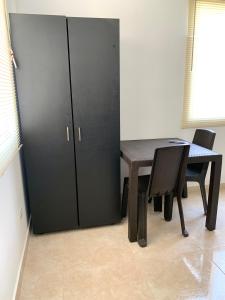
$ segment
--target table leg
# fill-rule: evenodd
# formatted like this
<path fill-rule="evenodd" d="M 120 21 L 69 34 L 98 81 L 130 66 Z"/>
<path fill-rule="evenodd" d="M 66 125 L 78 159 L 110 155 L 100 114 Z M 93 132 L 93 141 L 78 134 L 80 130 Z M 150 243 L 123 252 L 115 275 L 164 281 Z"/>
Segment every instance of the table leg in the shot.
<path fill-rule="evenodd" d="M 212 162 L 211 165 L 210 183 L 209 190 L 208 205 L 207 209 L 206 224 L 207 229 L 211 231 L 215 229 L 216 225 L 217 209 L 219 197 L 220 182 L 221 174 L 222 160 L 222 156 L 218 156 L 217 160 Z"/>
<path fill-rule="evenodd" d="M 129 181 L 128 202 L 128 237 L 130 242 L 133 242 L 137 241 L 137 237 L 138 217 L 138 168 L 135 164 L 131 164 L 129 171 Z"/>
<path fill-rule="evenodd" d="M 147 245 L 147 208 L 148 202 L 146 197 L 146 193 L 142 193 L 142 195 L 138 195 L 138 229 L 137 238 L 139 246 L 144 247 L 148 246 Z"/>

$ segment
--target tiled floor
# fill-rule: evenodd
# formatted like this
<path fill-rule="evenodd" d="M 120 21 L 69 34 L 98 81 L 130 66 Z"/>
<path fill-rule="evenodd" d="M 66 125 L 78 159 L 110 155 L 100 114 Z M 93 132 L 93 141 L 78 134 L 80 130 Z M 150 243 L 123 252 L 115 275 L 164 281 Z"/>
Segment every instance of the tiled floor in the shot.
<path fill-rule="evenodd" d="M 189 199 L 183 200 L 186 223 L 190 235 L 187 239 L 181 236 L 179 220 L 176 202 L 173 220 L 169 223 L 165 222 L 161 213 L 153 213 L 150 206 L 148 218 L 148 238 L 149 242 L 147 248 L 141 248 L 135 243 L 129 243 L 127 237 L 127 220 L 120 224 L 112 226 L 37 236 L 31 236 L 23 277 L 20 300 L 103 300 L 109 300 L 114 299 L 118 300 L 167 299 L 208 299 L 225 300 L 225 189 L 221 190 L 216 231 L 210 232 L 205 229 L 205 220 L 200 195 L 198 191 L 189 192 Z"/>

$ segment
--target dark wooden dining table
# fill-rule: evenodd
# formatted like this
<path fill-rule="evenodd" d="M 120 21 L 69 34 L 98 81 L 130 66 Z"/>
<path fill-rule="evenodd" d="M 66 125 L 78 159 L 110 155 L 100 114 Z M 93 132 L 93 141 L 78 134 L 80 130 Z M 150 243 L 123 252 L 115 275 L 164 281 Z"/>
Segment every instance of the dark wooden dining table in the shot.
<path fill-rule="evenodd" d="M 121 156 L 129 166 L 129 180 L 128 203 L 128 237 L 130 242 L 134 242 L 137 241 L 137 227 L 138 217 L 137 219 L 138 211 L 138 173 L 140 168 L 147 167 L 152 165 L 155 151 L 155 149 L 162 147 L 166 147 L 181 143 L 186 143 L 190 144 L 188 163 L 196 163 L 211 162 L 210 180 L 209 189 L 207 213 L 205 226 L 210 231 L 214 230 L 216 226 L 217 210 L 218 205 L 220 184 L 222 161 L 222 155 L 213 151 L 177 138 L 165 138 L 161 139 L 153 139 L 137 140 L 121 141 Z"/>

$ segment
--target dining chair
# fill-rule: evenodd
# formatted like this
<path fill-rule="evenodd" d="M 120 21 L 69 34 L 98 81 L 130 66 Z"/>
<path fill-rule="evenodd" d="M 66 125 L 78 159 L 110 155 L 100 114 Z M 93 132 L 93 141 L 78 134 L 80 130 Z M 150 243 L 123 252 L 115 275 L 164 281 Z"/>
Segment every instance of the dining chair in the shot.
<path fill-rule="evenodd" d="M 188 164 L 187 167 L 185 178 L 185 182 L 182 196 L 184 197 L 182 198 L 187 198 L 188 194 L 187 189 L 187 182 L 196 182 L 199 184 L 202 198 L 204 211 L 204 212 L 206 216 L 207 210 L 207 201 L 205 184 L 205 180 L 209 163 L 197 163 L 195 164 Z M 203 147 L 212 150 L 216 134 L 214 131 L 207 129 L 196 129 L 194 137 L 192 143 Z"/>
<path fill-rule="evenodd" d="M 163 195 L 169 195 L 170 202 L 173 202 L 173 198 L 177 196 L 177 200 L 180 218 L 181 227 L 183 236 L 186 237 L 188 236 L 188 232 L 186 231 L 183 213 L 181 198 L 185 177 L 185 173 L 190 145 L 186 144 L 184 145 L 179 145 L 168 147 L 159 148 L 155 150 L 153 164 L 151 173 L 152 174 L 138 177 L 138 242 L 141 247 L 145 247 L 147 244 L 147 205 L 149 197 L 159 197 Z M 126 210 L 127 200 L 124 204 L 122 200 L 122 207 Z M 168 203 L 165 202 L 165 207 Z M 166 206 L 163 212 L 165 213 Z"/>

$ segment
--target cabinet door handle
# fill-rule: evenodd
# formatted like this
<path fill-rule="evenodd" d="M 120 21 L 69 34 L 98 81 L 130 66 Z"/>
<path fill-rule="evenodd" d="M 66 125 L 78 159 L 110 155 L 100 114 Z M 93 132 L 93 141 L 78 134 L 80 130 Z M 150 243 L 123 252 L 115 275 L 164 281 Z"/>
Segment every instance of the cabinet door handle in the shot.
<path fill-rule="evenodd" d="M 67 125 L 66 130 L 67 142 L 71 141 L 70 140 L 70 137 L 69 128 Z"/>
<path fill-rule="evenodd" d="M 80 143 L 82 138 L 81 137 L 81 129 L 82 128 L 78 127 L 78 140 Z"/>

